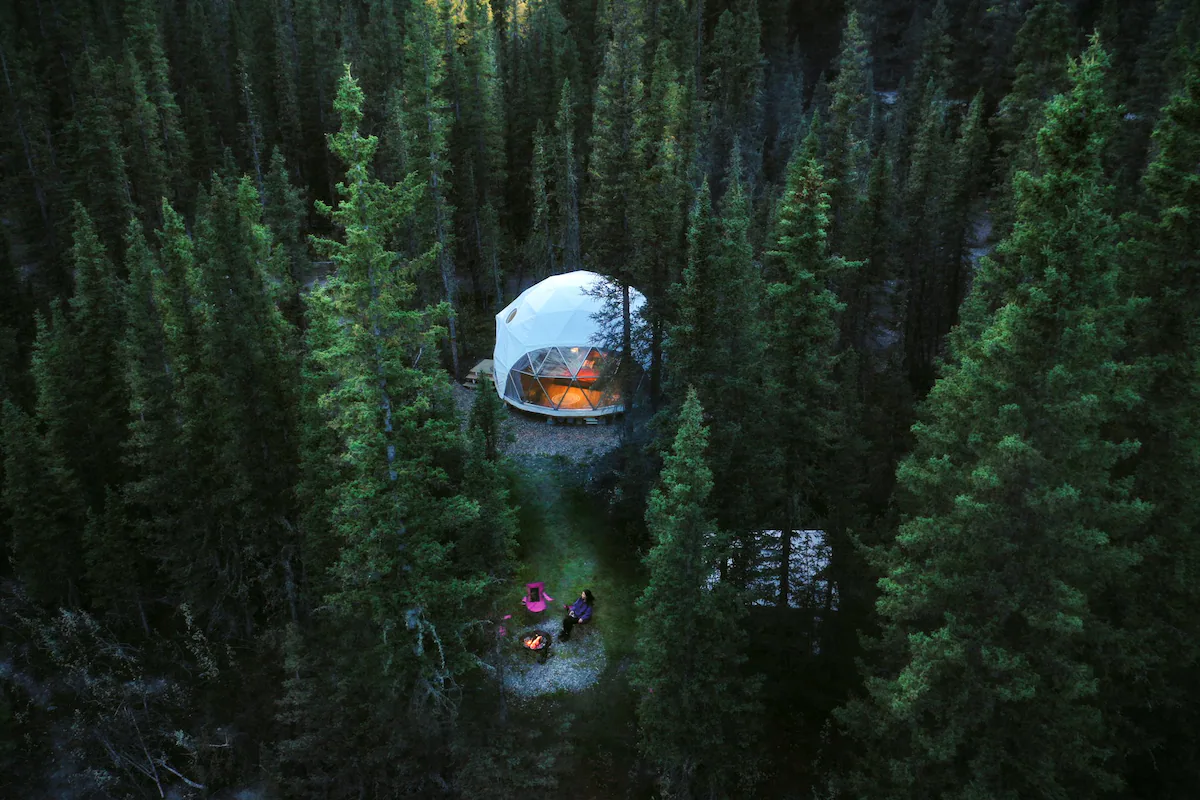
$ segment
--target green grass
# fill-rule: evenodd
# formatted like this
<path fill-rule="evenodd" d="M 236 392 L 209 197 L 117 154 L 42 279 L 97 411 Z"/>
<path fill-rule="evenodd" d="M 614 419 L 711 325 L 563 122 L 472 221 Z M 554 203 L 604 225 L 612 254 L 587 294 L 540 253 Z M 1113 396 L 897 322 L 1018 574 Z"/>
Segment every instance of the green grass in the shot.
<path fill-rule="evenodd" d="M 525 582 L 544 581 L 548 594 L 555 599 L 542 615 L 557 628 L 564 603 L 573 603 L 583 589 L 591 589 L 595 598 L 594 613 L 590 624 L 603 636 L 610 663 L 615 663 L 632 652 L 635 619 L 633 602 L 644 586 L 644 581 L 634 559 L 621 552 L 608 527 L 604 508 L 581 487 L 576 469 L 564 459 L 547 457 L 529 462 L 523 475 L 518 581 L 514 598 L 523 596 Z M 576 628 L 585 635 L 592 632 Z"/>
<path fill-rule="evenodd" d="M 649 797 L 643 779 L 630 769 L 637 763 L 635 699 L 625 671 L 634 648 L 635 620 L 634 601 L 644 587 L 644 576 L 638 559 L 609 526 L 603 504 L 583 490 L 580 470 L 564 459 L 546 457 L 525 461 L 518 483 L 520 535 L 518 582 L 513 591 L 514 621 L 526 613 L 518 604 L 526 582 L 541 580 L 555 600 L 543 615 L 549 629 L 557 633 L 563 603 L 573 602 L 584 588 L 592 590 L 596 601 L 591 630 L 576 628 L 575 636 L 602 635 L 609 664 L 597 684 L 579 694 L 562 692 L 539 699 L 547 714 L 573 719 L 568 732 L 572 752 L 559 761 L 560 791 L 550 796 L 578 798 Z M 548 725 L 542 747 L 552 746 L 553 726 Z"/>

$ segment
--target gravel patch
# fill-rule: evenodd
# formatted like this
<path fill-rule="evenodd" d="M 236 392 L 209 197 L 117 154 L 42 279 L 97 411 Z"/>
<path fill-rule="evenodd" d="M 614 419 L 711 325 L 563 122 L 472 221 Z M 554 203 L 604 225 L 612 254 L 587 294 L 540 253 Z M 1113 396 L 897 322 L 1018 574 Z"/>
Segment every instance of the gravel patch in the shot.
<path fill-rule="evenodd" d="M 597 683 L 607 664 L 607 658 L 599 629 L 583 630 L 576 627 L 569 642 L 560 642 L 557 637 L 559 625 L 554 620 L 548 629 L 546 623 L 527 626 L 518 630 L 509 630 L 507 634 L 504 683 L 506 689 L 521 697 L 536 697 L 562 691 L 579 692 Z M 536 629 L 551 632 L 554 638 L 545 664 L 537 664 L 537 657 L 522 650 L 520 642 L 523 635 Z"/>
<path fill-rule="evenodd" d="M 517 410 L 505 404 L 507 416 L 505 423 L 505 453 L 510 456 L 561 456 L 578 463 L 587 463 L 617 448 L 620 442 L 621 426 L 617 424 L 599 425 L 567 424 L 557 420 L 555 424 L 547 424 L 547 417 Z M 453 387 L 456 404 L 463 419 L 468 419 L 475 395 L 475 391 L 455 383 Z M 479 390 L 490 390 L 490 384 L 482 383 Z"/>

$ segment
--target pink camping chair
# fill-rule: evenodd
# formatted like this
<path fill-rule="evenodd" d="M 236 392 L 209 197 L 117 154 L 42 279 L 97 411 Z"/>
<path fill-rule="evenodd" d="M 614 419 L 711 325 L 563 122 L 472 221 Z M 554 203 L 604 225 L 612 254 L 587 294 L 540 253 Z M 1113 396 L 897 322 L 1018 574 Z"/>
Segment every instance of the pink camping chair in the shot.
<path fill-rule="evenodd" d="M 526 584 L 527 592 L 526 596 L 522 600 L 527 610 L 533 613 L 541 613 L 547 606 L 547 602 L 551 602 L 555 599 L 549 596 L 545 591 L 544 582 L 535 582 Z"/>

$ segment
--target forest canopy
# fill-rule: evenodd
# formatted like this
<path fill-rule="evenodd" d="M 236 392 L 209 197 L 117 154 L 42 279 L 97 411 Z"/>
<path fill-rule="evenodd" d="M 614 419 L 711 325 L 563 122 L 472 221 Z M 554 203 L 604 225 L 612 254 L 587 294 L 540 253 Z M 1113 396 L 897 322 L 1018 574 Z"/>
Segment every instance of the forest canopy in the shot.
<path fill-rule="evenodd" d="M 519 798 L 1186 798 L 1200 785 L 1200 531 L 1200 4 L 1192 0 L 821 0 L 38 0 L 0 5 L 0 796 L 35 798 Z M 579 269 L 607 277 L 602 324 L 624 407 L 612 427 L 535 425 L 471 372 L 495 348 L 495 315 L 535 282 Z M 547 670 L 518 651 L 517 622 L 547 626 L 516 601 L 528 581 L 570 603 L 595 595 L 595 614 L 569 642 L 552 632 L 554 665 L 591 657 L 589 685 L 522 695 Z"/>

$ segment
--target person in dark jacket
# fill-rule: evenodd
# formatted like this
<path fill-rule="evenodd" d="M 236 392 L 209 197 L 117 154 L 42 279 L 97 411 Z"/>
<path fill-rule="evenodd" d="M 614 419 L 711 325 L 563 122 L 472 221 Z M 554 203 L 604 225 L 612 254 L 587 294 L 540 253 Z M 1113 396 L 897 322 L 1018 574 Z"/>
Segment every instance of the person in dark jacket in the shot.
<path fill-rule="evenodd" d="M 564 605 L 568 615 L 563 619 L 562 630 L 560 634 L 560 641 L 567 641 L 570 637 L 571 630 L 575 624 L 587 622 L 592 614 L 593 596 L 590 590 L 584 590 L 576 601 L 570 606 Z"/>

